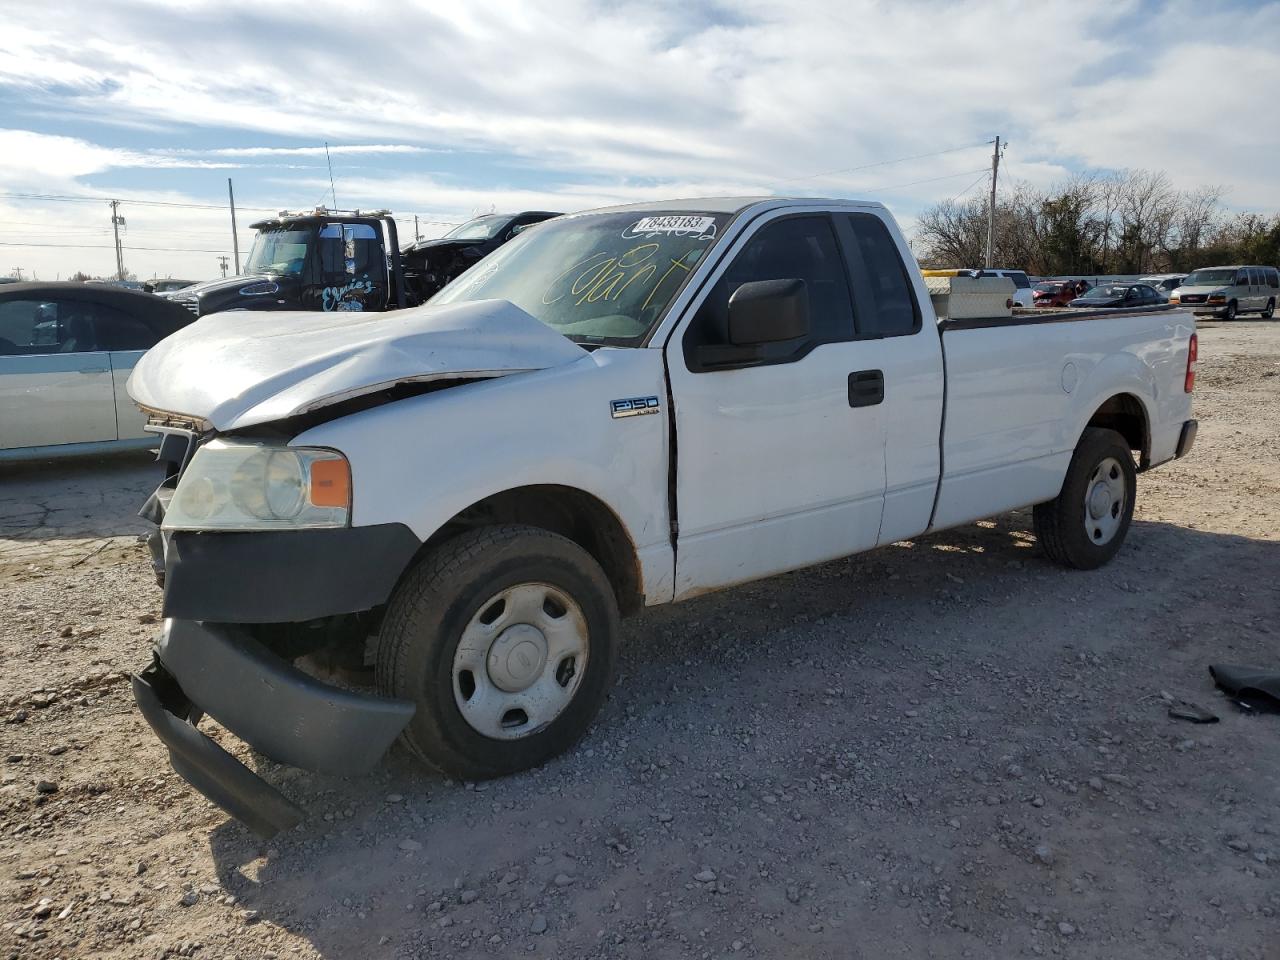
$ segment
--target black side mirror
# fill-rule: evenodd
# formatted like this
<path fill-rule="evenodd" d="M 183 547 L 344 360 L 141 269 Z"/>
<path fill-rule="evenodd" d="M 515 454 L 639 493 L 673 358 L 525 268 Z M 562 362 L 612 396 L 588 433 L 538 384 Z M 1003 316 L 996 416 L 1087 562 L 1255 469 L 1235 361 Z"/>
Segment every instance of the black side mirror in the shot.
<path fill-rule="evenodd" d="M 729 298 L 727 322 L 728 344 L 702 344 L 697 349 L 698 360 L 704 367 L 749 366 L 763 359 L 763 344 L 792 340 L 805 336 L 809 333 L 809 304 L 806 283 L 800 279 L 782 279 L 744 283 Z"/>
<path fill-rule="evenodd" d="M 800 279 L 782 279 L 747 283 L 739 286 L 729 299 L 728 310 L 728 331 L 730 343 L 739 346 L 749 346 L 790 340 L 805 336 L 809 331 L 809 302 L 806 283 Z"/>

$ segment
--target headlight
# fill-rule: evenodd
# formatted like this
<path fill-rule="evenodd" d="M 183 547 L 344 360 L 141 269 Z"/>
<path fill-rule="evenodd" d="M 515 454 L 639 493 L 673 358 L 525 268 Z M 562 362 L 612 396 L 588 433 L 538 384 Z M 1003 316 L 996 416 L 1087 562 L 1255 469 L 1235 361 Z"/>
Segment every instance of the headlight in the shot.
<path fill-rule="evenodd" d="M 340 527 L 348 524 L 351 489 L 349 464 L 343 456 L 332 450 L 313 448 L 294 448 L 273 444 L 215 440 L 199 448 L 181 477 L 162 523 L 165 530 L 257 530 Z"/>
<path fill-rule="evenodd" d="M 1222 303 L 1226 301 L 1226 296 L 1223 294 L 1212 294 L 1207 297 L 1207 303 Z"/>

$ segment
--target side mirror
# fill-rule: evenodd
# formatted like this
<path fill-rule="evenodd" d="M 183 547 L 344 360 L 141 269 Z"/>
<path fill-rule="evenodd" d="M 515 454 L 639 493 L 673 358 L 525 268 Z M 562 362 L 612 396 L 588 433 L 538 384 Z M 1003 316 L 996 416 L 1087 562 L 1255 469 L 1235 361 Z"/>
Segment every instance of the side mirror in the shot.
<path fill-rule="evenodd" d="M 739 286 L 729 299 L 728 310 L 728 333 L 730 343 L 736 346 L 752 346 L 795 339 L 807 335 L 809 331 L 809 300 L 805 281 L 798 279 L 782 279 L 747 283 Z"/>

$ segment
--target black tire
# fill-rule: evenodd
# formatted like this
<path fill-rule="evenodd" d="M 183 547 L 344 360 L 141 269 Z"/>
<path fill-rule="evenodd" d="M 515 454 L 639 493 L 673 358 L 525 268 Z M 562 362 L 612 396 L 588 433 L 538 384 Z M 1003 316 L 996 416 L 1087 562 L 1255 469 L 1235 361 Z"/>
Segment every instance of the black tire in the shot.
<path fill-rule="evenodd" d="M 1261 318 L 1268 320 L 1274 316 L 1275 306 L 1275 299 L 1273 298 L 1268 300 L 1266 307 L 1261 314 Z"/>
<path fill-rule="evenodd" d="M 1236 319 L 1238 310 L 1238 306 L 1236 301 L 1232 300 L 1227 305 L 1223 314 L 1223 319 L 1227 321 L 1232 321 Z"/>
<path fill-rule="evenodd" d="M 1097 568 L 1110 560 L 1122 545 L 1131 522 L 1136 492 L 1136 471 L 1130 447 L 1121 435 L 1109 429 L 1087 428 L 1074 451 L 1061 492 L 1054 500 L 1037 505 L 1033 512 L 1034 529 L 1041 546 L 1050 559 L 1064 566 L 1085 570 Z M 1095 543 L 1085 528 L 1091 482 L 1095 472 L 1108 459 L 1113 459 L 1118 466 L 1125 493 L 1117 515 L 1118 526 L 1108 540 Z"/>
<path fill-rule="evenodd" d="M 448 541 L 418 561 L 398 585 L 390 600 L 377 644 L 376 677 L 379 690 L 386 695 L 415 702 L 416 711 L 401 740 L 429 766 L 462 779 L 474 780 L 501 776 L 536 766 L 570 748 L 587 730 L 604 701 L 614 676 L 619 620 L 616 599 L 606 575 L 595 560 L 572 540 L 536 527 L 504 524 L 470 531 Z M 465 718 L 455 698 L 454 657 L 465 628 L 501 590 L 527 583 L 549 584 L 577 602 L 586 624 L 588 641 L 585 672 L 564 709 L 545 726 L 517 739 L 494 739 L 479 732 Z"/>

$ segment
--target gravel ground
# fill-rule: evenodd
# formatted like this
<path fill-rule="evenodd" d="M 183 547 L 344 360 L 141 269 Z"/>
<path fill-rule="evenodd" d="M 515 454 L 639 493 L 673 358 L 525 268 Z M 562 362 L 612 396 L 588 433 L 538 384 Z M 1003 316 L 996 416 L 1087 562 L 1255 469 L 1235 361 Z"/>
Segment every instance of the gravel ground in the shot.
<path fill-rule="evenodd" d="M 419 772 L 398 747 L 371 778 L 347 780 L 280 768 L 222 740 L 310 810 L 310 821 L 265 844 L 189 790 L 132 705 L 125 674 L 144 660 L 160 602 L 131 516 L 152 480 L 137 458 L 0 469 L 0 738 L 0 957 L 386 958 L 525 955 L 575 957 L 868 957 L 1276 958 L 1280 920 L 1280 716 L 1246 716 L 1214 692 L 1206 667 L 1215 661 L 1280 665 L 1280 323 L 1202 325 L 1198 444 L 1191 458 L 1141 477 L 1136 520 L 1118 560 L 1096 573 L 1065 572 L 1040 558 L 1024 512 L 656 611 L 627 622 L 618 686 L 594 730 L 576 751 L 534 772 L 486 784 L 460 784 Z M 1202 727 L 1169 718 L 1169 698 L 1193 700 L 1222 718 Z"/>

